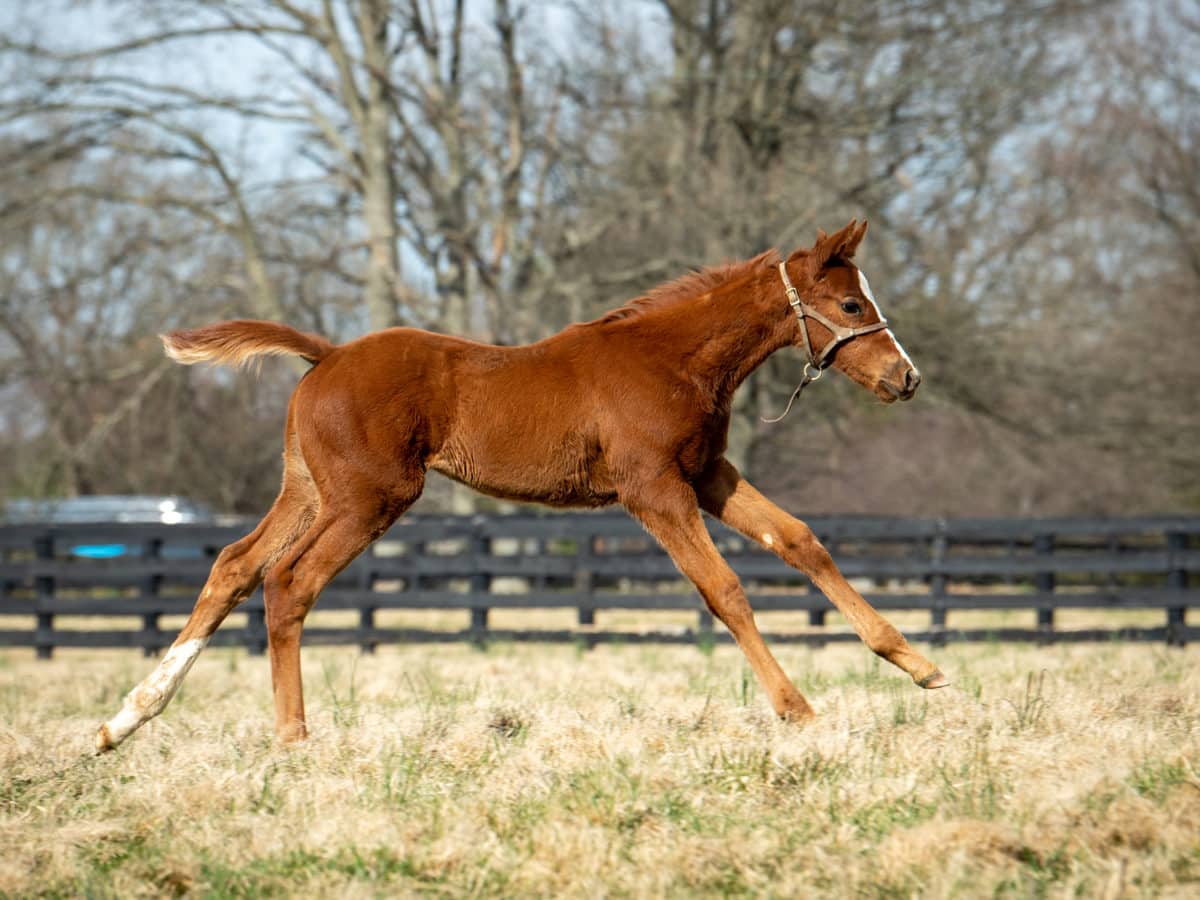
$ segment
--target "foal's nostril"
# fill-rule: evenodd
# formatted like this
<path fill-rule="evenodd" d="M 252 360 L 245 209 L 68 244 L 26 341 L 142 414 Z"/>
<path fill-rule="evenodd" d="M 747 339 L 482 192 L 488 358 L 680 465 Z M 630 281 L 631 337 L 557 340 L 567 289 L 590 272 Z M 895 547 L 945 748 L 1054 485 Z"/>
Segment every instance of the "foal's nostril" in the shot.
<path fill-rule="evenodd" d="M 915 391 L 921 382 L 921 376 L 918 370 L 914 368 L 910 368 L 905 372 L 904 379 L 904 388 L 907 393 L 911 393 Z"/>

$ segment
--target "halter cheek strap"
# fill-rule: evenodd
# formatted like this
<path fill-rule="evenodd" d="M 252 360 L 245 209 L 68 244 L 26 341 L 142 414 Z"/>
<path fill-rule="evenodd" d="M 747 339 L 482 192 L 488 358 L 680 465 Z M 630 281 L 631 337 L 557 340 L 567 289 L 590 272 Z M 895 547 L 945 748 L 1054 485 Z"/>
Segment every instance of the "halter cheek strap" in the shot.
<path fill-rule="evenodd" d="M 888 322 L 881 317 L 878 322 L 855 328 L 848 328 L 833 322 L 813 307 L 802 301 L 787 272 L 785 262 L 780 262 L 778 268 L 790 304 L 796 316 L 807 360 L 804 367 L 803 378 L 791 396 L 784 411 L 777 417 L 769 419 L 763 417 L 762 422 L 772 424 L 782 420 L 789 412 L 794 402 L 805 387 L 818 379 L 829 364 L 830 356 L 837 347 L 855 337 L 888 328 Z M 806 318 L 814 319 L 830 331 L 833 336 L 818 355 L 813 351 Z"/>

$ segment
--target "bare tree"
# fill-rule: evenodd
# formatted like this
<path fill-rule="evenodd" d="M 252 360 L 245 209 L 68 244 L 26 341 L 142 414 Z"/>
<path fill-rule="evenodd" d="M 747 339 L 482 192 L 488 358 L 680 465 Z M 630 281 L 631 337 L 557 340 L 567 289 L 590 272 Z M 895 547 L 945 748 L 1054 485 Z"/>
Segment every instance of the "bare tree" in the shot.
<path fill-rule="evenodd" d="M 0 114 L 22 130 L 7 159 L 37 177 L 54 159 L 76 154 L 138 162 L 156 176 L 122 182 L 57 181 L 53 193 L 33 200 L 41 206 L 73 195 L 194 217 L 196 229 L 236 240 L 246 282 L 241 314 L 294 319 L 303 306 L 295 291 L 318 271 L 337 288 L 361 289 L 369 328 L 408 323 L 508 341 L 534 339 L 544 325 L 535 310 L 555 282 L 562 218 L 556 192 L 567 146 L 579 146 L 591 120 L 565 113 L 572 99 L 566 76 L 527 24 L 530 7 L 499 0 L 484 18 L 478 5 L 459 0 L 443 10 L 425 2 L 242 0 L 209 0 L 184 7 L 162 0 L 113 0 L 115 39 L 65 46 L 44 40 L 5 38 L 0 44 L 4 60 L 26 73 L 0 104 Z M 217 42 L 260 61 L 264 76 L 247 86 L 226 80 L 200 87 L 184 66 L 158 67 L 146 61 L 165 56 L 199 59 Z M 266 133 L 272 134 L 285 161 L 277 166 L 246 148 Z M 324 235 L 323 251 L 304 230 L 313 219 L 336 226 Z M 300 216 L 282 209 L 281 196 L 298 205 Z M 559 136 L 572 121 L 574 145 Z M 293 253 L 299 243 L 309 248 L 302 260 Z"/>
<path fill-rule="evenodd" d="M 1056 35 L 1070 34 L 1097 4 L 1030 4 L 1023 7 L 904 2 L 822 3 L 776 0 L 745 3 L 659 0 L 652 4 L 672 45 L 664 65 L 634 37 L 595 40 L 608 50 L 604 68 L 636 72 L 631 102 L 645 110 L 631 121 L 613 122 L 623 133 L 603 188 L 584 200 L 582 219 L 608 227 L 602 251 L 581 256 L 579 267 L 600 301 L 638 290 L 691 264 L 754 253 L 773 244 L 789 249 L 810 240 L 815 228 L 866 214 L 874 224 L 863 259 L 893 318 L 913 326 L 907 335 L 930 373 L 934 392 L 980 415 L 1005 416 L 977 386 L 981 365 L 1004 377 L 1007 357 L 997 350 L 989 297 L 1013 250 L 1029 237 L 1012 224 L 1006 180 L 1000 173 L 1006 146 L 1048 119 L 1050 102 L 1075 60 L 1057 47 Z M 799 420 L 774 429 L 761 425 L 759 415 L 776 410 L 799 377 L 799 359 L 779 356 L 739 394 L 732 435 L 734 455 L 751 468 L 783 455 L 798 439 Z M 837 419 L 854 397 L 829 389 L 805 399 L 816 419 Z M 592 16 L 594 32 L 606 36 L 614 27 L 603 8 Z"/>
<path fill-rule="evenodd" d="M 138 184 L 138 175 L 114 163 L 102 166 L 82 158 L 44 168 L 36 182 L 4 178 L 4 194 L 15 210 L 0 219 L 0 348 L 5 402 L 6 474 L 0 494 L 41 496 L 109 491 L 184 490 L 228 508 L 250 508 L 271 496 L 274 478 L 229 490 L 230 480 L 255 467 L 271 476 L 278 464 L 273 442 L 265 442 L 259 419 L 277 429 L 274 418 L 249 414 L 270 398 L 279 405 L 279 390 L 261 390 L 257 399 L 228 385 L 214 384 L 210 390 L 225 394 L 227 402 L 215 405 L 207 421 L 195 417 L 194 401 L 187 396 L 186 381 L 162 356 L 154 335 L 179 319 L 175 298 L 192 298 L 198 312 L 217 316 L 236 290 L 227 283 L 228 262 L 237 252 L 232 243 L 223 249 L 196 237 L 191 216 L 116 204 L 78 193 L 59 195 L 59 186 L 83 179 L 105 197 L 125 193 Z M 204 462 L 222 454 L 235 472 L 216 478 Z M 54 204 L 38 203 L 33 195 L 56 196 Z"/>
<path fill-rule="evenodd" d="M 6 125 L 0 226 L 7 237 L 0 375 L 16 403 L 6 435 L 29 490 L 72 490 L 121 482 L 117 466 L 159 441 L 202 493 L 220 464 L 232 467 L 219 501 L 246 507 L 266 460 L 244 444 L 234 453 L 158 421 L 174 403 L 192 404 L 212 421 L 276 424 L 287 377 L 261 394 L 216 376 L 164 374 L 132 400 L 157 357 L 115 326 L 135 315 L 143 336 L 178 322 L 242 314 L 283 317 L 339 336 L 401 322 L 505 342 L 532 341 L 697 265 L 808 242 L 815 228 L 866 215 L 873 225 L 861 259 L 888 314 L 926 374 L 921 402 L 897 416 L 827 381 L 780 427 L 758 422 L 794 385 L 800 360 L 779 355 L 737 396 L 733 451 L 776 491 L 797 483 L 795 467 L 830 476 L 795 501 L 811 508 L 938 512 L 1108 510 L 1196 497 L 1193 448 L 1200 429 L 1188 404 L 1198 272 L 1195 10 L 1180 1 L 1143 9 L 1110 1 L 988 4 L 788 0 L 601 0 L 592 4 L 397 0 L 110 0 L 118 26 L 96 43 L 70 30 L 55 39 L 12 31 L 0 44 L 0 112 Z M 127 298 L 123 314 L 92 310 L 115 290 Z M 230 78 L 221 66 L 235 56 L 253 77 Z M 169 474 L 147 462 L 144 485 Z M 153 64 L 168 55 L 191 66 Z"/>

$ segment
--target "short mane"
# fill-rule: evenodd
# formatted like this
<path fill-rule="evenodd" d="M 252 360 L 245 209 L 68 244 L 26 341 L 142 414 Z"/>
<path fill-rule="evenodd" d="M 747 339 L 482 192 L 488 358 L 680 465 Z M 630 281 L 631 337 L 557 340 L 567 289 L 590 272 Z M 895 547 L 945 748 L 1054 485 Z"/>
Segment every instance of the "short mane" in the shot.
<path fill-rule="evenodd" d="M 646 294 L 604 314 L 597 322 L 602 323 L 614 322 L 638 315 L 652 308 L 658 308 L 708 293 L 721 286 L 747 276 L 762 265 L 777 265 L 780 259 L 778 252 L 774 249 L 769 249 L 748 260 L 729 262 L 694 270 L 650 290 Z"/>

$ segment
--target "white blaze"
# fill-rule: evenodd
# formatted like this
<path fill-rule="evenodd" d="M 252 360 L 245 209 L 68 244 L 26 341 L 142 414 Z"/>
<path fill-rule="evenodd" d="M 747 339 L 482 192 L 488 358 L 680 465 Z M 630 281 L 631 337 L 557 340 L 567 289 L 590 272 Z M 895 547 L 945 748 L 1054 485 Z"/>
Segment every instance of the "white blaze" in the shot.
<path fill-rule="evenodd" d="M 101 728 L 97 738 L 98 749 L 105 750 L 116 746 L 135 730 L 147 721 L 160 713 L 172 697 L 206 643 L 208 639 L 194 639 L 172 647 L 151 674 L 132 690 L 126 697 L 120 711 Z"/>
<path fill-rule="evenodd" d="M 859 268 L 858 277 L 861 291 L 872 307 L 880 321 L 884 318 L 870 287 L 868 280 L 864 273 Z M 902 346 L 890 328 L 886 328 L 886 333 L 891 339 L 896 349 L 903 359 L 915 370 L 916 366 Z"/>

